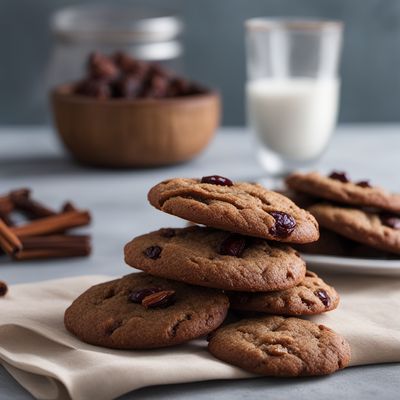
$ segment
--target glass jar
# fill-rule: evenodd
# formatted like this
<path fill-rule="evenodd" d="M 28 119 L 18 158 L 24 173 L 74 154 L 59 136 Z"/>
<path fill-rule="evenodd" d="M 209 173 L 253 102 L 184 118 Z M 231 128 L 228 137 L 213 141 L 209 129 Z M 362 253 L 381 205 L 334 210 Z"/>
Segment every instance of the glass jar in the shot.
<path fill-rule="evenodd" d="M 134 6 L 120 6 L 92 4 L 77 6 L 60 10 L 53 15 L 51 21 L 51 27 L 55 40 L 55 45 L 51 57 L 47 77 L 47 84 L 48 88 L 64 83 L 75 81 L 83 77 L 88 55 L 95 50 L 110 55 L 118 50 L 127 52 L 134 57 L 142 60 L 158 62 L 175 71 L 182 72 L 182 55 L 183 49 L 179 37 L 183 30 L 183 23 L 177 16 L 151 9 L 138 8 Z"/>

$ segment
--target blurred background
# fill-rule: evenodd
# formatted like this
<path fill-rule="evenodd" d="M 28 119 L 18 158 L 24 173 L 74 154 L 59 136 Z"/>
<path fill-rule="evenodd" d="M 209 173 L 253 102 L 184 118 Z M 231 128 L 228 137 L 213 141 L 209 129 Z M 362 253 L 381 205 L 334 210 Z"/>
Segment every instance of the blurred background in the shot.
<path fill-rule="evenodd" d="M 223 125 L 243 125 L 245 120 L 243 99 L 245 68 L 243 20 L 255 16 L 301 16 L 337 19 L 343 20 L 346 26 L 341 68 L 342 84 L 340 122 L 391 122 L 400 120 L 400 0 L 190 0 L 148 0 L 144 2 L 112 0 L 105 4 L 145 4 L 160 9 L 169 9 L 184 21 L 184 29 L 180 39 L 183 45 L 182 67 L 187 76 L 221 90 L 224 106 Z M 0 0 L 0 46 L 1 50 L 0 77 L 0 125 L 44 124 L 50 120 L 47 114 L 47 89 L 50 64 L 54 53 L 54 39 L 50 27 L 50 16 L 57 10 L 63 7 L 95 2 L 90 0 Z"/>

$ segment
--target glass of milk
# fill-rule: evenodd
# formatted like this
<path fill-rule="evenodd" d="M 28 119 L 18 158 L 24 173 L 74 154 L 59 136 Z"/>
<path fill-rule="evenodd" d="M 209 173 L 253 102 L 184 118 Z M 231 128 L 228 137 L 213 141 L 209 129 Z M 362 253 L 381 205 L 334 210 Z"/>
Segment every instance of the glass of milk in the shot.
<path fill-rule="evenodd" d="M 248 79 L 246 87 L 248 120 L 255 140 L 258 159 L 268 174 L 275 176 L 285 175 L 294 169 L 298 169 L 316 161 L 327 147 L 337 120 L 340 85 L 338 70 L 343 28 L 341 23 L 337 21 L 270 18 L 255 18 L 246 21 L 246 42 Z"/>

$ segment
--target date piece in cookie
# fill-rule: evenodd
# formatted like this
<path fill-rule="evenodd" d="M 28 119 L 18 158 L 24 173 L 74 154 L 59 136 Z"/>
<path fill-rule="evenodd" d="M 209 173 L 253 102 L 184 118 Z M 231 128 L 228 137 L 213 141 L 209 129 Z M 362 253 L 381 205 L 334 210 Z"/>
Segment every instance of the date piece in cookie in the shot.
<path fill-rule="evenodd" d="M 306 211 L 298 207 L 286 197 L 278 193 L 270 191 L 258 184 L 242 183 L 237 183 L 220 176 L 212 176 L 201 179 L 186 179 L 180 178 L 172 179 L 159 183 L 151 189 L 148 195 L 148 199 L 153 206 L 165 212 L 199 224 L 251 236 L 289 243 L 308 243 L 317 240 L 319 236 L 318 226 L 314 218 Z"/>
<path fill-rule="evenodd" d="M 353 205 L 365 207 L 373 207 L 394 212 L 400 212 L 400 194 L 392 194 L 382 188 L 375 186 L 371 186 L 368 181 L 352 182 L 344 172 L 333 172 L 328 176 L 324 176 L 316 172 L 308 173 L 295 173 L 291 175 L 286 179 L 286 183 L 289 188 L 296 191 L 332 201 Z"/>
<path fill-rule="evenodd" d="M 193 287 L 180 283 L 153 277 L 143 273 L 133 273 L 122 278 L 93 286 L 77 298 L 66 311 L 64 321 L 66 328 L 81 340 L 91 344 L 105 347 L 123 349 L 142 349 L 163 347 L 179 344 L 207 334 L 219 326 L 225 318 L 229 305 L 228 298 L 223 294 L 212 289 Z"/>
<path fill-rule="evenodd" d="M 232 309 L 249 311 L 262 312 L 270 314 L 287 315 L 309 315 L 318 314 L 335 309 L 339 303 L 339 296 L 335 289 L 328 285 L 313 272 L 307 270 L 306 276 L 302 282 L 296 286 L 287 290 L 261 293 L 237 293 L 231 292 L 229 296 Z"/>
<path fill-rule="evenodd" d="M 304 262 L 296 251 L 286 245 L 257 238 L 244 236 L 206 227 L 195 226 L 187 228 L 164 229 L 146 234 L 135 238 L 125 246 L 125 260 L 128 265 L 140 269 L 153 275 L 201 286 L 237 291 L 261 291 L 282 290 L 295 286 L 303 280 L 306 270 Z"/>
<path fill-rule="evenodd" d="M 320 225 L 354 241 L 365 244 L 371 247 L 385 251 L 400 254 L 400 216 L 393 214 L 381 214 L 374 212 L 370 212 L 354 208 L 349 208 L 328 204 L 317 204 L 309 208 L 310 212 L 315 216 Z"/>
<path fill-rule="evenodd" d="M 312 322 L 296 318 L 287 318 L 275 316 L 244 320 L 221 328 L 211 335 L 208 349 L 216 358 L 244 369 L 251 372 L 267 376 L 277 376 L 286 377 L 324 375 L 332 373 L 347 366 L 350 360 L 350 346 L 343 337 L 323 325 L 318 325 Z"/>

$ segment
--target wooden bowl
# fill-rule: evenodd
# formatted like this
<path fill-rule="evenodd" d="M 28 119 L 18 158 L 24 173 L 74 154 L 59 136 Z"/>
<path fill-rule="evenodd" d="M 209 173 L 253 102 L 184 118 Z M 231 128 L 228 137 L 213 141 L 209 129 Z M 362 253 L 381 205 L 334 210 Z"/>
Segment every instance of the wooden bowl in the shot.
<path fill-rule="evenodd" d="M 154 166 L 172 164 L 190 160 L 204 149 L 211 139 L 219 123 L 220 113 L 220 99 L 218 94 L 214 92 L 170 99 L 137 99 L 133 100 L 119 99 L 101 100 L 73 94 L 71 85 L 63 85 L 52 91 L 51 100 L 56 128 L 65 146 L 79 162 L 96 166 L 109 167 L 127 167 Z"/>

